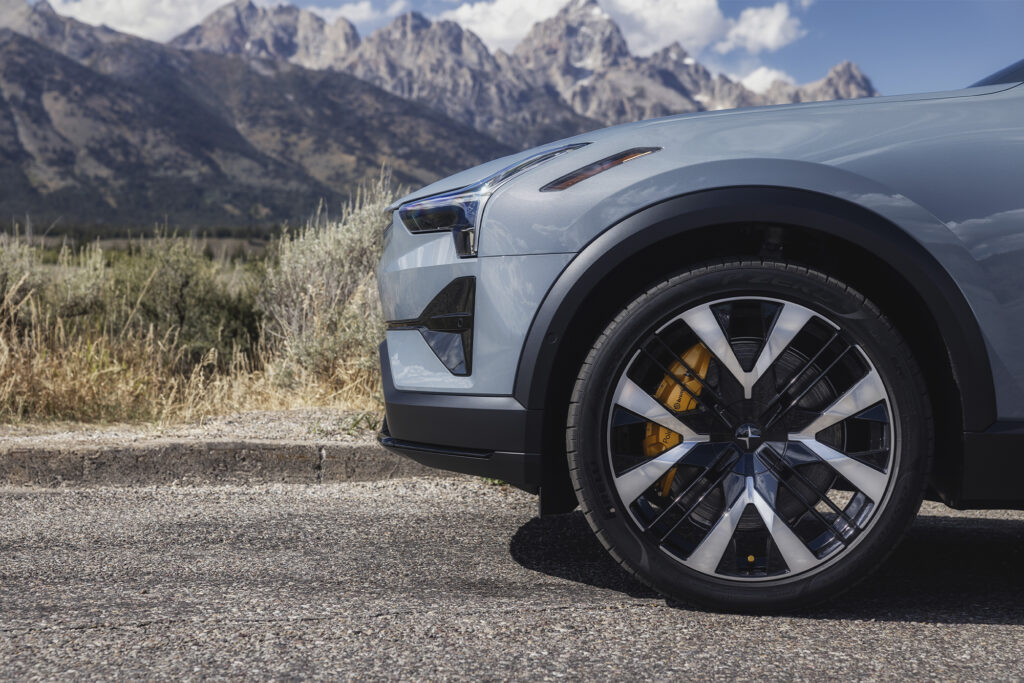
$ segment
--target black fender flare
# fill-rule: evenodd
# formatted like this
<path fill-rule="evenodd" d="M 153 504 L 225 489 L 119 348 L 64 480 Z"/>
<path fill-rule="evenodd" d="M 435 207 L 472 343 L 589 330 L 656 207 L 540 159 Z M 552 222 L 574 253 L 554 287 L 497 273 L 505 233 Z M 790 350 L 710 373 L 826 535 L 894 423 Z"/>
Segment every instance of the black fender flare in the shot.
<path fill-rule="evenodd" d="M 636 254 L 688 231 L 720 225 L 750 223 L 783 225 L 822 232 L 858 245 L 876 255 L 910 282 L 938 325 L 961 396 L 963 429 L 982 432 L 996 421 L 995 390 L 986 345 L 974 313 L 951 276 L 922 245 L 885 218 L 852 202 L 817 192 L 777 187 L 735 187 L 702 191 L 665 200 L 633 214 L 602 232 L 581 250 L 558 277 L 543 300 L 525 340 L 518 367 L 514 391 L 515 398 L 529 409 L 544 410 L 560 342 L 569 331 L 571 322 L 585 304 L 588 295 L 609 274 Z"/>

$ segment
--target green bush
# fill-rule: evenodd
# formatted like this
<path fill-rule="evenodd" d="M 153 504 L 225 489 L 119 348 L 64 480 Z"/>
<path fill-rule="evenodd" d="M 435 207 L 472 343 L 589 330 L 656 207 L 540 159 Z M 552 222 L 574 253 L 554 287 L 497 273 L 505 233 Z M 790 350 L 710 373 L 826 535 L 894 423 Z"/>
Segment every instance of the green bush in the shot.
<path fill-rule="evenodd" d="M 127 254 L 113 258 L 109 271 L 110 285 L 117 314 L 111 321 L 121 328 L 152 328 L 159 337 L 173 336 L 184 351 L 183 357 L 190 368 L 212 352 L 225 364 L 237 351 L 253 358 L 259 341 L 260 317 L 256 304 L 261 272 L 225 261 L 218 262 L 209 257 L 201 241 L 182 238 L 159 237 L 141 242 Z"/>

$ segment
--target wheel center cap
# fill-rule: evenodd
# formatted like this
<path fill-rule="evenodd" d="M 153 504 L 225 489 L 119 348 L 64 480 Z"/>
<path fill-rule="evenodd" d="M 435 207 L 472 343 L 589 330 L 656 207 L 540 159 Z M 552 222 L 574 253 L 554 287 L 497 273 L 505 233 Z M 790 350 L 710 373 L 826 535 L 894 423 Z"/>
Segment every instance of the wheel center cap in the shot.
<path fill-rule="evenodd" d="M 762 437 L 761 429 L 755 425 L 750 423 L 746 423 L 738 427 L 735 434 L 735 440 L 744 447 L 745 451 L 749 452 L 754 448 L 760 444 Z"/>

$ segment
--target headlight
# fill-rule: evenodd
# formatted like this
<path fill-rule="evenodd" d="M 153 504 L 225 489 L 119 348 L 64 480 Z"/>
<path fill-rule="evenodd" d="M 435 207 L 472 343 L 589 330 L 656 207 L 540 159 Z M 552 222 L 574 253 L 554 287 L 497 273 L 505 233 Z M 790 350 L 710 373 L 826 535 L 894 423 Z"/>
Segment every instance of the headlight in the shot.
<path fill-rule="evenodd" d="M 472 185 L 456 190 L 413 201 L 399 208 L 399 215 L 404 225 L 413 233 L 452 232 L 457 253 L 463 258 L 476 256 L 479 224 L 486 202 L 496 189 L 518 174 L 564 153 L 583 147 L 589 143 L 578 143 L 535 154 Z"/>

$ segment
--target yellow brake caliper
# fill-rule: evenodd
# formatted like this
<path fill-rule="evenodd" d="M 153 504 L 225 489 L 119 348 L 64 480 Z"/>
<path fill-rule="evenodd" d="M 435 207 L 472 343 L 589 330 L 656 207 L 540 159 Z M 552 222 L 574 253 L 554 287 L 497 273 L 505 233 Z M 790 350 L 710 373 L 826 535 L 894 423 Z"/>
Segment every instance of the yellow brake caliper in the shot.
<path fill-rule="evenodd" d="M 671 374 L 664 377 L 655 394 L 656 399 L 676 413 L 683 413 L 693 410 L 698 406 L 694 397 L 700 395 L 702 388 L 701 381 L 706 378 L 711 358 L 711 352 L 702 344 L 698 343 L 686 351 L 681 357 L 683 362 L 676 361 L 668 368 Z M 647 422 L 644 443 L 644 454 L 651 459 L 680 444 L 681 438 L 679 434 L 656 423 Z M 660 489 L 662 496 L 668 496 L 677 468 L 672 468 L 656 484 Z M 687 370 L 686 365 L 696 373 L 696 377 Z"/>

